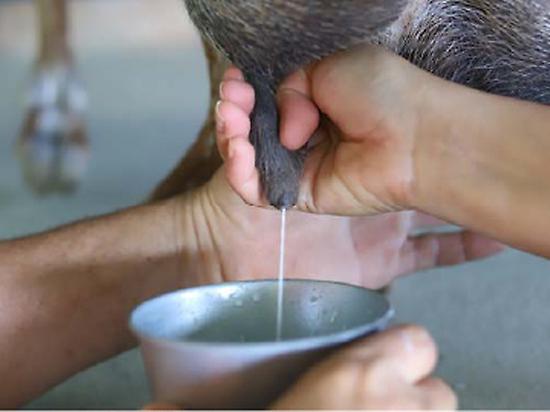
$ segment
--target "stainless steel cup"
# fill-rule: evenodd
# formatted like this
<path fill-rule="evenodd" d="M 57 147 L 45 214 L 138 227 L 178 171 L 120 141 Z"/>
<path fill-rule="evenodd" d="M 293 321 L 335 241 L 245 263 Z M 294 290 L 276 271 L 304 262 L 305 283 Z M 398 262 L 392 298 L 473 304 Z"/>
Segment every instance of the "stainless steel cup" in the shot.
<path fill-rule="evenodd" d="M 333 349 L 386 327 L 394 312 L 385 297 L 377 292 L 341 283 L 307 280 L 286 280 L 284 286 L 282 338 L 276 342 L 277 280 L 266 280 L 218 284 L 176 291 L 150 300 L 137 307 L 131 315 L 130 326 L 140 340 L 142 354 L 155 401 L 172 403 L 191 409 L 258 409 L 267 407 L 305 370 Z"/>

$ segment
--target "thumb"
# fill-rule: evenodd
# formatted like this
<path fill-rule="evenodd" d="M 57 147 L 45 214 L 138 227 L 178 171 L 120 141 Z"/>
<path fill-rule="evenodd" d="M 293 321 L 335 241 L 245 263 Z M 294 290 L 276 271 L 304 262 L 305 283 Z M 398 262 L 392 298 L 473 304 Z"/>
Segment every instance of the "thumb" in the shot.
<path fill-rule="evenodd" d="M 365 136 L 371 127 L 375 126 L 377 107 L 383 104 L 386 99 L 396 93 L 388 89 L 395 80 L 396 76 L 401 78 L 401 64 L 396 64 L 395 59 L 401 59 L 378 46 L 368 45 L 362 45 L 352 49 L 334 54 L 307 68 L 306 73 L 310 85 L 309 96 L 319 110 L 329 118 L 345 136 L 352 139 L 359 136 Z"/>
<path fill-rule="evenodd" d="M 277 99 L 280 118 L 280 135 L 282 144 L 291 150 L 297 150 L 304 146 L 318 127 L 320 118 L 319 110 L 311 99 L 310 90 L 310 82 L 305 70 L 301 70 L 291 75 L 286 79 L 282 83 L 278 90 Z"/>
<path fill-rule="evenodd" d="M 359 361 L 367 364 L 380 366 L 380 372 L 391 372 L 392 377 L 396 374 L 409 383 L 415 383 L 425 378 L 431 374 L 437 363 L 437 348 L 433 340 L 427 331 L 419 326 L 411 325 L 404 325 L 395 327 L 367 338 L 355 344 L 335 355 L 334 362 L 355 362 Z"/>

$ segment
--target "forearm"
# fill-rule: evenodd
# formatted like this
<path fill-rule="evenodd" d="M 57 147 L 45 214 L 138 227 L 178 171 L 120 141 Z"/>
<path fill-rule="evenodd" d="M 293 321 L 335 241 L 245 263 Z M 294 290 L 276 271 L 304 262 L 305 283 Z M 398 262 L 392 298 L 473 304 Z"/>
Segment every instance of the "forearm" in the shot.
<path fill-rule="evenodd" d="M 13 407 L 27 401 L 51 386 L 82 369 L 131 347 L 135 342 L 127 326 L 128 315 L 134 306 L 147 298 L 194 283 L 193 279 L 183 274 L 184 255 L 193 255 L 191 239 L 186 239 L 186 248 L 181 248 L 182 215 L 177 201 L 139 207 L 101 218 L 86 221 L 33 237 L 0 243 L 0 359 L 0 379 L 2 386 L 0 393 L 0 407 Z"/>
<path fill-rule="evenodd" d="M 448 220 L 484 233 L 504 242 L 527 251 L 550 257 L 550 115 L 550 108 L 522 101 L 490 95 L 438 80 L 438 87 L 427 92 L 428 111 L 432 116 L 425 116 L 429 123 L 419 126 L 422 131 L 417 151 L 417 193 L 415 206 Z"/>

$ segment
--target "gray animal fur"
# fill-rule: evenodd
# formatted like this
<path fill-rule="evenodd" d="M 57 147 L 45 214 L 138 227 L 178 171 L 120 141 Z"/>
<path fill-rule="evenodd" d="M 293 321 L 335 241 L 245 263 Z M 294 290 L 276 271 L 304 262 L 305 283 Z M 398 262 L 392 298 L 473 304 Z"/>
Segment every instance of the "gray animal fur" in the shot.
<path fill-rule="evenodd" d="M 291 152 L 280 145 L 278 135 L 278 118 L 274 91 L 283 78 L 298 68 L 314 60 L 364 42 L 378 43 L 401 55 L 416 65 L 446 79 L 492 93 L 550 104 L 550 0 L 184 0 L 191 18 L 203 35 L 241 69 L 256 91 L 256 105 L 252 114 L 251 140 L 256 149 L 256 162 L 268 201 L 279 209 L 296 204 L 298 185 L 303 166 L 304 151 Z"/>

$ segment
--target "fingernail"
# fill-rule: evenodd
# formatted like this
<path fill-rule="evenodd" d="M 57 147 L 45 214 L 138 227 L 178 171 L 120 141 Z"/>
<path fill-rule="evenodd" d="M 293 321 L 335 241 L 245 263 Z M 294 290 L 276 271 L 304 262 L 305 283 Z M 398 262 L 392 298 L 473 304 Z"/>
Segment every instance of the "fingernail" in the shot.
<path fill-rule="evenodd" d="M 225 100 L 224 89 L 225 83 L 223 80 L 219 85 L 219 96 L 221 100 Z"/>
<path fill-rule="evenodd" d="M 240 81 L 244 81 L 245 80 L 243 72 L 241 70 L 234 66 L 233 66 L 227 70 L 226 71 L 224 75 L 225 80 L 231 79 Z M 229 75 L 230 70 L 231 71 L 231 75 Z"/>
<path fill-rule="evenodd" d="M 299 91 L 290 87 L 289 87 L 284 86 L 279 89 L 279 93 L 284 94 L 301 94 Z"/>
<path fill-rule="evenodd" d="M 289 96 L 295 92 L 293 90 L 286 87 L 284 87 L 279 89 L 278 90 L 276 96 L 276 100 L 278 104 L 281 104 L 281 99 L 286 96 Z"/>
<path fill-rule="evenodd" d="M 284 95 L 285 95 L 292 96 L 290 95 L 299 96 L 304 96 L 304 94 L 297 90 L 292 88 L 286 87 L 281 87 L 278 91 L 278 92 L 277 96 L 280 97 Z"/>
<path fill-rule="evenodd" d="M 287 87 L 281 87 L 279 90 L 279 94 L 295 94 L 299 93 L 294 89 Z"/>
<path fill-rule="evenodd" d="M 220 133 L 224 134 L 223 133 L 225 130 L 225 120 L 221 114 L 220 108 L 221 106 L 222 101 L 220 100 L 216 103 L 215 107 L 216 123 L 216 130 Z"/>

